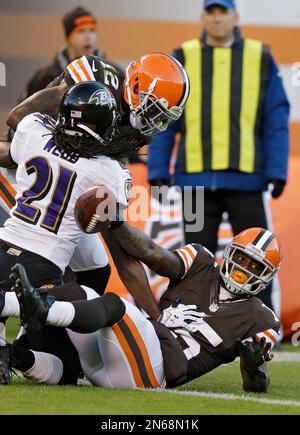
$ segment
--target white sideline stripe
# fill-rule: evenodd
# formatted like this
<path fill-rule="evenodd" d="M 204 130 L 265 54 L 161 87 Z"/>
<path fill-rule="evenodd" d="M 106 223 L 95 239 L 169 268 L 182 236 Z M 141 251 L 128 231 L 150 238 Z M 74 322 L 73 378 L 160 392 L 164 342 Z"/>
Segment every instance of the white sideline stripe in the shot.
<path fill-rule="evenodd" d="M 282 363 L 283 362 L 300 362 L 300 352 L 298 352 L 272 351 L 273 355 L 274 353 L 274 358 L 272 359 L 271 364 L 278 362 Z M 237 360 L 235 361 L 239 361 L 239 357 L 235 359 Z M 225 364 L 221 365 L 225 367 L 227 365 Z"/>
<path fill-rule="evenodd" d="M 244 395 L 227 394 L 203 392 L 191 391 L 182 390 L 182 391 L 175 390 L 171 390 L 157 389 L 153 390 L 147 389 L 147 391 L 163 393 L 171 394 L 175 394 L 185 396 L 199 397 L 215 399 L 220 399 L 234 401 L 238 400 L 241 401 L 258 403 L 274 405 L 291 406 L 300 407 L 300 401 L 279 400 L 273 399 L 265 399 L 252 397 L 248 397 Z M 145 389 L 138 388 L 141 391 L 145 391 Z"/>
<path fill-rule="evenodd" d="M 284 352 L 281 351 L 277 352 L 273 352 L 274 354 L 274 359 L 272 360 L 272 364 L 274 362 L 300 362 L 300 352 Z"/>

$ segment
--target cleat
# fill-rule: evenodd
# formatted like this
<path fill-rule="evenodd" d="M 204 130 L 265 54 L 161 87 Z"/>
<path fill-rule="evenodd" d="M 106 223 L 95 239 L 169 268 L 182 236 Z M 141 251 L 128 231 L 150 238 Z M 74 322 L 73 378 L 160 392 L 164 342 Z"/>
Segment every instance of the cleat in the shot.
<path fill-rule="evenodd" d="M 10 368 L 9 347 L 6 345 L 1 345 L 1 342 L 0 344 L 0 385 L 9 385 L 11 381 L 12 374 Z"/>
<path fill-rule="evenodd" d="M 14 285 L 13 287 L 19 301 L 20 307 L 20 315 L 21 323 L 28 332 L 36 332 L 43 328 L 46 324 L 46 321 L 49 309 L 55 300 L 52 296 L 48 296 L 45 294 L 40 294 L 38 290 L 32 286 L 28 278 L 25 268 L 19 264 L 13 265 L 12 271 L 14 275 Z"/>

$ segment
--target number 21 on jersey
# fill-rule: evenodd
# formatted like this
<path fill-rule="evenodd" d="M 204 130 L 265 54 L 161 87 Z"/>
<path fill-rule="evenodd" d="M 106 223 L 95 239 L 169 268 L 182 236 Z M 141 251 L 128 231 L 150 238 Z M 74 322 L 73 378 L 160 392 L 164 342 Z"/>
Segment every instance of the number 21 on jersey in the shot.
<path fill-rule="evenodd" d="M 39 224 L 41 227 L 56 234 L 58 231 L 62 220 L 70 199 L 76 178 L 76 172 L 69 169 L 59 164 L 58 167 L 58 174 L 55 180 L 53 180 L 53 172 L 48 159 L 42 156 L 35 156 L 25 163 L 25 168 L 28 175 L 35 173 L 35 180 L 28 190 L 25 190 L 17 200 L 16 206 L 13 212 L 14 216 L 30 224 L 35 225 Z M 32 205 L 33 202 L 41 201 L 50 191 L 52 187 L 52 193 L 50 201 L 46 207 L 42 217 L 41 216 L 42 213 L 39 207 Z"/>

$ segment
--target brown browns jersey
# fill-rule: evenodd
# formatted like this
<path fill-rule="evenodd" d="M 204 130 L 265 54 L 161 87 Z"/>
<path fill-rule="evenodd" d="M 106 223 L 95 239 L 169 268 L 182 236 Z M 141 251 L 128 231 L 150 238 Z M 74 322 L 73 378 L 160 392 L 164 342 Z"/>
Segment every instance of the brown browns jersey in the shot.
<path fill-rule="evenodd" d="M 198 310 L 203 313 L 202 321 L 197 326 L 197 330 L 192 333 L 180 328 L 172 330 L 173 344 L 178 355 L 179 345 L 187 360 L 186 371 L 185 375 L 181 374 L 180 383 L 187 382 L 215 368 L 220 364 L 232 361 L 238 356 L 234 346 L 237 339 L 244 340 L 254 335 L 263 336 L 274 345 L 278 336 L 279 322 L 274 313 L 257 298 L 253 297 L 223 300 L 218 299 L 222 282 L 219 271 L 219 267 L 211 253 L 200 245 L 190 244 L 174 252 L 182 262 L 182 276 L 175 281 L 171 281 L 168 288 L 161 298 L 160 303 L 160 309 L 164 309 L 179 302 L 183 304 L 194 304 L 198 306 Z M 176 359 L 173 354 L 172 360 L 175 365 Z M 172 380 L 168 384 L 173 386 Z"/>
<path fill-rule="evenodd" d="M 67 66 L 64 71 L 64 78 L 68 86 L 84 81 L 97 81 L 108 86 L 116 100 L 120 111 L 123 104 L 122 102 L 123 98 L 123 86 L 125 77 L 124 73 L 120 68 L 108 61 L 100 58 L 100 57 L 92 55 L 81 56 L 81 59 L 76 59 Z"/>

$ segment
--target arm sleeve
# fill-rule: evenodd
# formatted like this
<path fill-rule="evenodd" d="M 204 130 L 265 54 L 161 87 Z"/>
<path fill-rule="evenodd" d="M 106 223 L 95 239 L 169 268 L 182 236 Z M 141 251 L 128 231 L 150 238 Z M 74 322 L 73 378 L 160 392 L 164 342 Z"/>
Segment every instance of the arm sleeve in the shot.
<path fill-rule="evenodd" d="M 198 254 L 201 255 L 199 251 L 191 244 L 189 244 L 181 248 L 174 251 L 173 251 L 180 260 L 182 265 L 182 269 L 181 267 L 182 272 L 178 278 L 183 279 L 186 275 L 195 261 Z"/>
<path fill-rule="evenodd" d="M 270 78 L 264 104 L 263 119 L 263 139 L 265 154 L 265 172 L 264 177 L 266 181 L 276 179 L 286 181 L 287 175 L 287 168 L 289 148 L 289 134 L 288 125 L 290 106 L 283 84 L 278 67 L 273 57 L 271 57 L 270 72 Z"/>
<path fill-rule="evenodd" d="M 104 70 L 101 61 L 98 57 L 90 55 L 86 55 L 81 57 L 80 59 L 76 59 L 69 64 L 64 70 L 65 80 L 68 86 L 73 84 L 91 80 L 95 80 L 105 84 Z"/>
<path fill-rule="evenodd" d="M 182 272 L 176 280 L 182 279 L 195 273 L 199 273 L 199 269 L 205 269 L 210 268 L 215 266 L 215 260 L 213 254 L 208 250 L 204 247 L 199 244 L 189 244 L 172 252 L 180 259 L 182 266 Z"/>

